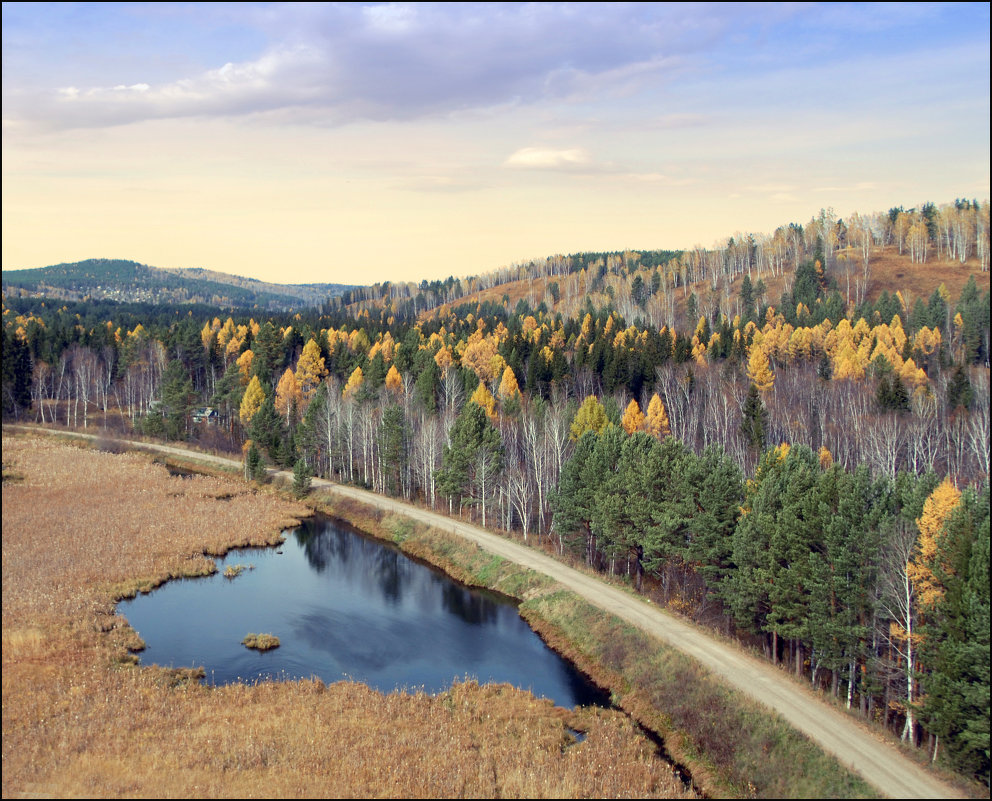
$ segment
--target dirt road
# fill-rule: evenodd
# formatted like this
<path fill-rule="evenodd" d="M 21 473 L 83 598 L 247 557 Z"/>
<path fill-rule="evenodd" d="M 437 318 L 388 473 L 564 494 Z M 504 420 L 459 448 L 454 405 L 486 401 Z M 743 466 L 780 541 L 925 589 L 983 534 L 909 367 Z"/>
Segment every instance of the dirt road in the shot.
<path fill-rule="evenodd" d="M 399 513 L 436 528 L 455 533 L 504 558 L 550 576 L 591 603 L 635 625 L 693 657 L 728 684 L 774 710 L 884 794 L 894 798 L 943 798 L 964 797 L 955 788 L 948 786 L 851 719 L 819 700 L 812 692 L 802 688 L 768 664 L 728 646 L 645 601 L 566 566 L 547 555 L 474 526 L 373 493 L 315 478 L 312 489 L 321 492 L 332 492 L 384 510 Z M 240 462 L 168 446 L 133 442 L 135 446 L 181 457 L 214 463 L 224 467 L 242 467 Z M 292 474 L 284 471 L 278 475 L 292 481 Z"/>

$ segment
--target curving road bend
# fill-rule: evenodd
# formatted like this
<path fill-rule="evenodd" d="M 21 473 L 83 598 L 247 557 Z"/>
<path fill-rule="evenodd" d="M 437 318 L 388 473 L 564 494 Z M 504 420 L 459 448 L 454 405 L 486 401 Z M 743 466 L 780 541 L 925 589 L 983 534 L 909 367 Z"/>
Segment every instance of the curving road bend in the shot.
<path fill-rule="evenodd" d="M 387 511 L 394 512 L 468 539 L 490 552 L 541 573 L 547 574 L 591 603 L 627 621 L 694 658 L 728 684 L 774 710 L 885 795 L 894 798 L 962 798 L 966 796 L 940 780 L 850 718 L 821 701 L 768 664 L 732 648 L 647 602 L 573 569 L 544 554 L 473 525 L 459 521 L 375 493 L 315 478 L 312 483 L 314 490 L 329 491 Z M 224 466 L 242 468 L 239 461 L 164 445 L 130 442 L 133 446 Z M 292 481 L 292 474 L 282 470 L 276 474 Z M 77 435 L 93 440 L 95 436 Z M 36 432 L 36 427 L 22 427 Z"/>

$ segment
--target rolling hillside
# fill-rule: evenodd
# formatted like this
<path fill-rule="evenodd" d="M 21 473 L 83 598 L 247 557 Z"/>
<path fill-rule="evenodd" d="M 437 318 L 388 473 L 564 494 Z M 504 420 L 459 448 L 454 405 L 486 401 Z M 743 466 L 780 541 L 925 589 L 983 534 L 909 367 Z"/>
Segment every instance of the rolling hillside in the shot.
<path fill-rule="evenodd" d="M 8 296 L 27 295 L 77 301 L 86 299 L 171 304 L 202 303 L 220 307 L 282 311 L 321 306 L 329 299 L 347 290 L 349 286 L 337 284 L 280 285 L 198 268 L 184 269 L 163 269 L 121 259 L 89 259 L 84 261 L 54 265 L 42 268 L 7 271 L 3 272 L 3 290 Z"/>

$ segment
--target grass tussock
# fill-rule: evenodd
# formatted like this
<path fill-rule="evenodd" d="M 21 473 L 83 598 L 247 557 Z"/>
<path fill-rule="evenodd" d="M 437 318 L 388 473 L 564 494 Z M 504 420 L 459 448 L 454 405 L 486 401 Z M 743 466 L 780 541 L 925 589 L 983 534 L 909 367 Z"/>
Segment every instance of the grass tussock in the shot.
<path fill-rule="evenodd" d="M 280 639 L 274 635 L 266 633 L 249 633 L 243 638 L 242 643 L 246 648 L 256 650 L 263 652 L 280 647 Z"/>
<path fill-rule="evenodd" d="M 623 714 L 602 710 L 563 710 L 512 687 L 459 684 L 440 696 L 382 694 L 358 684 L 311 681 L 204 688 L 198 671 L 134 667 L 131 652 L 136 636 L 112 605 L 123 593 L 176 576 L 208 570 L 210 558 L 237 546 L 276 543 L 284 526 L 308 510 L 231 480 L 200 477 L 176 479 L 144 457 L 87 450 L 33 437 L 4 437 L 4 462 L 24 479 L 3 484 L 3 556 L 2 567 L 3 797 L 38 796 L 361 797 L 686 797 L 690 794 Z M 587 735 L 580 744 L 571 732 Z"/>

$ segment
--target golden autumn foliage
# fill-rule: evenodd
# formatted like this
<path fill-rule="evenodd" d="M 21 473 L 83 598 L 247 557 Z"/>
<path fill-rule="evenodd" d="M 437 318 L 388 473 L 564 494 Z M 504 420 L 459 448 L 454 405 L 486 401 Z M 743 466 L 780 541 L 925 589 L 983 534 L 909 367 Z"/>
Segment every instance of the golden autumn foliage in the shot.
<path fill-rule="evenodd" d="M 243 396 L 239 411 L 239 416 L 243 425 L 248 425 L 263 403 L 265 399 L 265 394 L 257 375 L 251 377 Z"/>
<path fill-rule="evenodd" d="M 639 405 L 636 400 L 632 399 L 626 408 L 621 421 L 621 425 L 627 434 L 631 434 L 644 429 L 646 421 L 645 415 L 641 412 Z"/>
<path fill-rule="evenodd" d="M 241 382 L 242 386 L 248 385 L 251 375 L 251 370 L 254 354 L 252 350 L 248 349 L 237 358 L 236 363 L 238 365 L 241 375 Z"/>
<path fill-rule="evenodd" d="M 394 364 L 390 366 L 385 379 L 385 386 L 387 390 L 397 396 L 402 390 L 402 377 L 399 371 Z"/>
<path fill-rule="evenodd" d="M 295 377 L 302 400 L 305 404 L 309 404 L 321 382 L 328 372 L 323 358 L 320 354 L 320 349 L 316 341 L 312 337 L 304 346 L 296 370 Z"/>
<path fill-rule="evenodd" d="M 484 382 L 480 381 L 469 401 L 481 407 L 491 419 L 495 419 L 496 415 L 495 408 L 496 403 L 495 398 L 486 386 Z"/>
<path fill-rule="evenodd" d="M 364 381 L 364 375 L 361 367 L 356 367 L 354 371 L 351 374 L 342 391 L 343 396 L 347 398 L 353 396 L 361 386 Z"/>
<path fill-rule="evenodd" d="M 370 347 L 370 341 L 364 329 L 359 328 L 352 331 L 348 337 L 348 348 L 353 353 L 366 354 Z"/>
<path fill-rule="evenodd" d="M 592 431 L 597 434 L 601 433 L 609 423 L 604 407 L 593 394 L 586 397 L 579 409 L 570 427 L 570 439 L 577 440 L 587 431 Z"/>
<path fill-rule="evenodd" d="M 511 367 L 507 365 L 503 372 L 498 390 L 498 394 L 501 400 L 509 400 L 515 398 L 519 398 L 520 394 L 519 386 L 515 375 Z"/>
<path fill-rule="evenodd" d="M 762 345 L 756 345 L 751 348 L 747 369 L 747 375 L 760 392 L 765 392 L 773 387 L 775 379 L 768 356 Z"/>
<path fill-rule="evenodd" d="M 920 533 L 917 542 L 917 546 L 913 557 L 907 565 L 907 574 L 914 586 L 921 605 L 925 608 L 934 606 L 942 597 L 944 591 L 931 567 L 936 560 L 945 523 L 953 510 L 957 507 L 961 499 L 961 494 L 954 486 L 948 477 L 937 486 L 925 502 L 921 516 L 916 521 Z"/>
<path fill-rule="evenodd" d="M 468 339 L 461 353 L 461 365 L 470 369 L 485 383 L 492 383 L 497 377 L 501 375 L 506 365 L 505 361 L 498 351 L 499 342 L 496 336 L 485 336 L 481 329 L 477 329 Z"/>
<path fill-rule="evenodd" d="M 659 395 L 655 392 L 652 396 L 648 404 L 646 419 L 646 429 L 648 433 L 659 440 L 663 439 L 671 434 L 670 423 L 665 406 Z"/>
<path fill-rule="evenodd" d="M 289 420 L 294 404 L 298 411 L 302 397 L 294 372 L 288 367 L 280 379 L 276 387 L 275 406 L 277 413 Z"/>
<path fill-rule="evenodd" d="M 441 370 L 443 372 L 453 365 L 454 361 L 452 350 L 449 346 L 445 345 L 440 347 L 434 357 L 436 364 Z"/>

